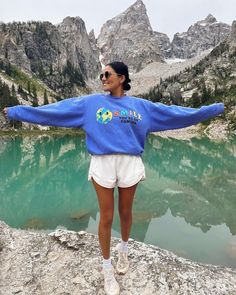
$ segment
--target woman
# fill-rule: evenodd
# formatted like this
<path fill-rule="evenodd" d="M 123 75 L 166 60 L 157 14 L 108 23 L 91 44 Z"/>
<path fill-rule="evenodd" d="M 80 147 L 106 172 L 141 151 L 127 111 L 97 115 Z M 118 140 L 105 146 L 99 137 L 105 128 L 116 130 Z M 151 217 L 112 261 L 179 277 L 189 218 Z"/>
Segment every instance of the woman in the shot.
<path fill-rule="evenodd" d="M 116 280 L 110 257 L 110 250 L 111 230 L 114 212 L 114 188 L 118 186 L 119 198 L 118 203 L 121 232 L 121 242 L 118 246 L 118 261 L 116 267 L 117 273 L 122 274 L 126 273 L 129 267 L 128 252 L 128 241 L 130 234 L 132 222 L 132 207 L 135 193 L 138 183 L 145 178 L 145 171 L 141 157 L 144 147 L 145 140 L 149 132 L 181 128 L 192 125 L 213 117 L 223 112 L 224 108 L 223 104 L 214 104 L 196 109 L 177 106 L 168 106 L 158 103 L 153 103 L 147 100 L 126 95 L 125 91 L 130 89 L 130 82 L 128 68 L 123 62 L 113 62 L 106 65 L 100 77 L 103 89 L 110 94 L 94 94 L 78 98 L 71 98 L 52 104 L 35 108 L 27 106 L 18 106 L 4 109 L 4 113 L 10 119 L 20 120 L 45 125 L 68 127 L 79 127 L 84 129 L 86 133 L 86 143 L 88 151 L 92 156 L 89 170 L 88 179 L 92 181 L 97 194 L 100 212 L 100 218 L 98 232 L 100 246 L 103 258 L 102 270 L 104 277 L 104 287 L 106 294 L 119 294 L 119 286 Z"/>

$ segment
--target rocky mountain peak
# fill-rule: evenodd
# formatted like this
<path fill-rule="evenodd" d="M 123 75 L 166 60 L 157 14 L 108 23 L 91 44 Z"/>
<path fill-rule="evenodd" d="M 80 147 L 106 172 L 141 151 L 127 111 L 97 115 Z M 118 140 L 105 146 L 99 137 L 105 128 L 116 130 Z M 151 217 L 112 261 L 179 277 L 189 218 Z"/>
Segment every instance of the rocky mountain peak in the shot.
<path fill-rule="evenodd" d="M 85 26 L 85 25 L 84 21 L 78 16 L 74 17 L 67 16 L 69 17 L 64 18 L 62 22 L 59 26 L 66 25 L 64 26 L 68 26 L 75 25 L 79 27 L 80 26 Z"/>
<path fill-rule="evenodd" d="M 129 64 L 131 71 L 137 72 L 148 64 L 155 61 L 163 61 L 163 57 L 160 51 L 158 41 L 151 27 L 149 19 L 146 12 L 146 8 L 142 1 L 138 0 L 124 12 L 106 22 L 103 26 L 97 40 L 97 44 L 100 49 L 103 56 L 103 63 L 105 64 L 113 60 L 121 60 Z"/>
<path fill-rule="evenodd" d="M 145 5 L 142 0 L 137 0 L 134 4 L 130 6 L 127 10 L 132 10 L 136 9 L 134 10 L 144 11 L 146 14 L 146 9 Z"/>
<path fill-rule="evenodd" d="M 39 22 L 19 23 L 15 22 L 7 24 L 2 23 L 0 26 L 0 58 L 4 63 L 8 62 L 31 74 L 38 76 L 48 87 L 60 94 L 67 95 L 73 95 L 79 92 L 79 87 L 84 85 L 84 79 L 95 78 L 100 70 L 99 57 L 99 53 L 92 48 L 86 29 L 84 21 L 79 17 L 66 17 L 61 24 L 56 26 L 48 22 Z"/>
<path fill-rule="evenodd" d="M 198 55 L 207 50 L 213 48 L 220 42 L 224 40 L 228 35 L 230 31 L 230 25 L 223 23 L 217 22 L 216 18 L 210 14 L 205 18 L 206 19 L 196 22 L 194 25 L 190 26 L 187 32 L 179 33 L 175 34 L 171 45 L 172 53 L 173 57 L 185 59 L 187 58 L 191 58 Z"/>
<path fill-rule="evenodd" d="M 149 23 L 149 17 L 148 19 L 146 8 L 143 2 L 144 1 L 138 0 L 137 1 L 121 14 L 122 15 L 129 15 L 130 17 L 139 14 L 140 18 L 144 23 L 144 25 L 146 25 L 148 24 L 151 29 L 150 21 Z M 133 21 L 134 21 L 136 25 L 137 23 L 134 18 Z"/>
<path fill-rule="evenodd" d="M 86 79 L 92 77 L 94 78 L 97 74 L 99 70 L 98 59 L 98 53 L 94 55 L 94 51 L 90 43 L 89 37 L 87 33 L 84 21 L 80 17 L 66 17 L 63 21 L 58 27 L 62 41 L 63 45 L 66 49 L 66 57 L 70 62 L 74 66 L 79 69 Z"/>
<path fill-rule="evenodd" d="M 217 20 L 212 14 L 208 14 L 208 15 L 203 22 L 208 23 L 208 24 L 217 22 Z"/>

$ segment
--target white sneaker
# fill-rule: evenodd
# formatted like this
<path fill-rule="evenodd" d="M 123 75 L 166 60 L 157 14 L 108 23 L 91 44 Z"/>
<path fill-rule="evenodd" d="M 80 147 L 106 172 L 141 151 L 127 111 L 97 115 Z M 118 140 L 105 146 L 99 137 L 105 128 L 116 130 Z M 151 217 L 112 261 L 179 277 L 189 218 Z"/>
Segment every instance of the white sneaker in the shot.
<path fill-rule="evenodd" d="M 128 252 L 123 251 L 119 248 L 121 248 L 121 246 L 119 243 L 116 247 L 116 249 L 118 252 L 118 260 L 116 266 L 116 270 L 118 274 L 124 274 L 128 271 L 129 267 Z"/>
<path fill-rule="evenodd" d="M 104 289 L 106 294 L 109 295 L 116 295 L 120 294 L 120 290 L 119 285 L 116 280 L 114 274 L 114 268 L 112 267 L 110 268 L 103 268 L 102 272 L 104 276 Z"/>

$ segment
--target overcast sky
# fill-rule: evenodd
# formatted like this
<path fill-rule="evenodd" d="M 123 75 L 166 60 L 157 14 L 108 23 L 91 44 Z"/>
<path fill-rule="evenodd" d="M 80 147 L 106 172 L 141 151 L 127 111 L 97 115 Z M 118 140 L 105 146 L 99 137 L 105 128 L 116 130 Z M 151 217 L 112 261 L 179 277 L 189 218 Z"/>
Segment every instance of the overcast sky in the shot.
<path fill-rule="evenodd" d="M 124 11 L 130 6 L 136 2 L 135 0 L 0 0 L 0 21 L 5 22 L 20 21 L 39 20 L 43 21 L 47 20 L 55 24 L 60 23 L 67 16 L 79 16 L 84 20 L 88 32 L 94 28 L 96 37 L 99 33 L 102 25 L 108 20 L 114 17 L 118 14 Z M 204 19 L 210 12 L 220 22 L 224 22 L 231 25 L 233 20 L 236 20 L 236 0 L 148 0 L 143 0 L 146 7 L 152 28 L 156 31 L 166 33 L 171 40 L 175 32 L 185 32 L 189 27 L 197 21 Z"/>

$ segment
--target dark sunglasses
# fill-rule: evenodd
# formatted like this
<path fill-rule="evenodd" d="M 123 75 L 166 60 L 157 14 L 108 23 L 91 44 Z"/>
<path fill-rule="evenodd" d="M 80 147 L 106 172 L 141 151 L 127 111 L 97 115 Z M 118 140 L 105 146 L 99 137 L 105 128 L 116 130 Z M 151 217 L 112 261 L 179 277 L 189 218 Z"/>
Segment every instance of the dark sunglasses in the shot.
<path fill-rule="evenodd" d="M 110 73 L 112 72 L 106 71 L 105 72 L 100 74 L 100 80 L 104 79 L 102 78 L 105 77 L 107 79 L 114 74 Z M 123 76 L 121 74 L 117 74 L 117 76 Z"/>

